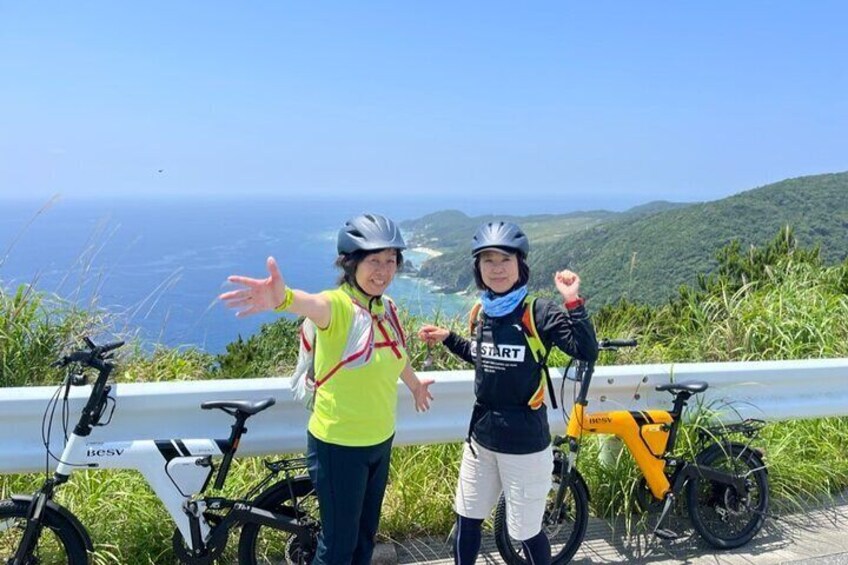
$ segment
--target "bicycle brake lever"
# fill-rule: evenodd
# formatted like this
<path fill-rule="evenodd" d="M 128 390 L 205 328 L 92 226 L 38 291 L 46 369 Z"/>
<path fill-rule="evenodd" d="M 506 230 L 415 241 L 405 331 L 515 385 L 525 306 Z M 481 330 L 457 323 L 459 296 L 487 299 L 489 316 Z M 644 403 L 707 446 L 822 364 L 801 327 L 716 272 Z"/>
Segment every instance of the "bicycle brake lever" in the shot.
<path fill-rule="evenodd" d="M 71 360 L 69 356 L 61 356 L 63 357 L 54 362 L 50 364 L 50 367 L 57 368 L 61 368 L 66 366 L 70 364 Z"/>

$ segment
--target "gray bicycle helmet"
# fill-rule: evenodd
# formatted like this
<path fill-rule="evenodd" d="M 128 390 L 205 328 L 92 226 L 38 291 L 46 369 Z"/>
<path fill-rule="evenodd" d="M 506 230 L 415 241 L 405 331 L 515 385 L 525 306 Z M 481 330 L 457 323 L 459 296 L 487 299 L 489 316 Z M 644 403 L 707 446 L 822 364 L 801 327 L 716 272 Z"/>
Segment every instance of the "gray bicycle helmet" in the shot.
<path fill-rule="evenodd" d="M 339 254 L 349 254 L 359 250 L 368 251 L 383 249 L 394 249 L 403 250 L 407 248 L 399 229 L 395 223 L 384 216 L 373 214 L 363 214 L 347 221 L 338 233 L 337 248 Z"/>
<path fill-rule="evenodd" d="M 529 240 L 519 226 L 513 223 L 500 221 L 501 222 L 490 222 L 480 226 L 472 239 L 472 256 L 475 257 L 483 251 L 490 248 L 495 248 L 517 252 L 523 257 L 527 256 L 529 252 Z"/>

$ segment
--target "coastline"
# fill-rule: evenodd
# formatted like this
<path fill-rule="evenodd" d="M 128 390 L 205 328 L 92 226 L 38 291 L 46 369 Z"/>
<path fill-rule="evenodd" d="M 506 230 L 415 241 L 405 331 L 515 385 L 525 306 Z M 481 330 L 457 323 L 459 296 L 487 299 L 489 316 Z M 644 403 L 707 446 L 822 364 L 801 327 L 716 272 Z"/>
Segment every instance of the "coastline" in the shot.
<path fill-rule="evenodd" d="M 438 294 L 446 296 L 452 296 L 465 302 L 469 300 L 473 300 L 475 293 L 467 289 L 459 291 L 450 291 L 432 279 L 421 276 L 417 269 L 400 273 L 399 276 L 418 280 L 432 292 Z M 417 254 L 427 256 L 424 261 L 444 255 L 444 252 L 430 247 L 417 245 L 408 249 L 408 251 Z"/>
<path fill-rule="evenodd" d="M 434 258 L 443 255 L 443 252 L 439 251 L 435 249 L 423 246 L 417 246 L 410 249 L 410 251 L 421 253 L 426 255 L 430 258 Z"/>

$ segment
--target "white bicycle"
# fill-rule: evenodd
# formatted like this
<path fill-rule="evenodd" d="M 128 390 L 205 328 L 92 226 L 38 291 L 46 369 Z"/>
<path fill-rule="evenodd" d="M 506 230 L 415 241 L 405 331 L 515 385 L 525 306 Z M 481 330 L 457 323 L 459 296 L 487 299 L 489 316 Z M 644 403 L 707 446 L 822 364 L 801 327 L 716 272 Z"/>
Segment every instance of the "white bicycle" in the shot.
<path fill-rule="evenodd" d="M 114 365 L 110 354 L 124 342 L 98 346 L 85 337 L 87 348 L 64 357 L 55 365 L 96 369 L 98 373 L 87 402 L 72 433 L 68 437 L 61 455 L 57 458 L 49 451 L 49 432 L 62 390 L 66 404 L 70 387 L 86 385 L 86 377 L 70 370 L 45 411 L 45 422 L 49 414 L 45 442 L 48 454 L 59 460 L 57 468 L 34 495 L 14 495 L 9 499 L 0 501 L 0 565 L 32 565 L 48 563 L 88 564 L 93 545 L 89 534 L 76 516 L 53 500 L 54 489 L 67 482 L 74 470 L 116 468 L 137 470 L 142 473 L 176 524 L 173 540 L 175 554 L 182 563 L 209 564 L 223 554 L 231 529 L 241 527 L 238 549 L 238 562 L 243 564 L 274 563 L 308 564 L 312 561 L 320 528 L 317 499 L 303 458 L 264 462 L 268 474 L 242 498 L 202 497 L 215 469 L 213 458 L 222 457 L 214 488 L 222 488 L 248 418 L 273 405 L 274 397 L 258 401 L 208 401 L 200 406 L 204 409 L 220 409 L 236 419 L 228 439 L 180 439 L 160 440 L 144 439 L 121 442 L 98 442 L 90 436 L 95 427 L 109 425 L 116 403 L 115 387 L 107 382 Z"/>

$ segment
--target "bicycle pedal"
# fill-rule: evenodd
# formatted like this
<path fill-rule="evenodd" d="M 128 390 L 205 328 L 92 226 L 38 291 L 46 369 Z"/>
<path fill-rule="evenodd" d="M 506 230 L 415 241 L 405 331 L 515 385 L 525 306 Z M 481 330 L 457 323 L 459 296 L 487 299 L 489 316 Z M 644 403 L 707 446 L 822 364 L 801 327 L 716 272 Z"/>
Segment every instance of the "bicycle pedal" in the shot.
<path fill-rule="evenodd" d="M 670 541 L 676 540 L 680 537 L 677 533 L 671 530 L 667 529 L 656 529 L 653 533 L 655 536 L 663 540 Z"/>

